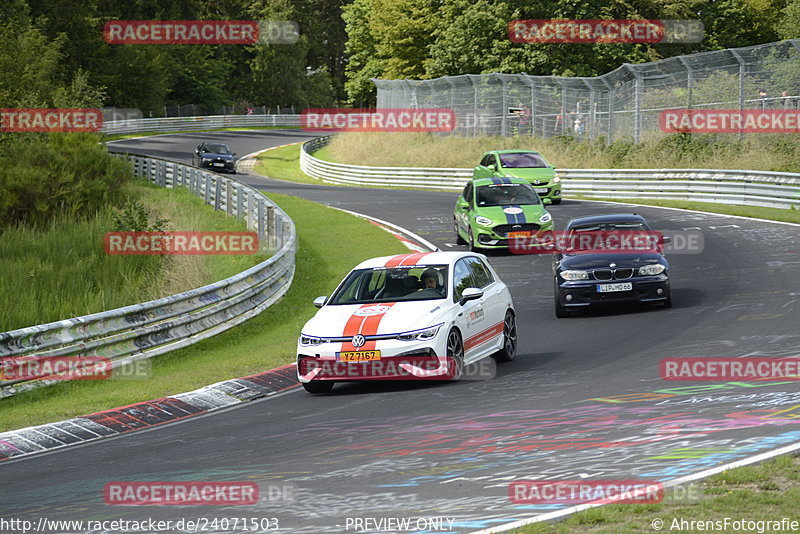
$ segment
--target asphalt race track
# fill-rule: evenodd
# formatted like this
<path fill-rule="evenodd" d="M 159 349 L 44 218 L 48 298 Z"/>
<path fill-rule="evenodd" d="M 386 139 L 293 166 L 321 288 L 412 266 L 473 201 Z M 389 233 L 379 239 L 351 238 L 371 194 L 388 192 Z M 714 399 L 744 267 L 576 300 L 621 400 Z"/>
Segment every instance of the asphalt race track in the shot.
<path fill-rule="evenodd" d="M 569 201 L 550 208 L 558 230 L 572 216 L 618 211 L 637 211 L 659 230 L 700 229 L 705 237 L 704 253 L 670 255 L 674 308 L 614 308 L 562 320 L 554 318 L 550 257 L 490 254 L 490 261 L 512 291 L 518 315 L 520 345 L 516 361 L 498 366 L 494 378 L 453 383 L 338 384 L 330 395 L 312 396 L 300 390 L 200 418 L 0 465 L 3 494 L 0 516 L 30 519 L 85 519 L 276 518 L 281 532 L 361 532 L 354 519 L 407 518 L 431 532 L 470 532 L 562 508 L 565 504 L 514 504 L 509 498 L 509 483 L 519 479 L 636 479 L 666 481 L 800 442 L 800 389 L 797 382 L 668 382 L 659 378 L 658 363 L 665 357 L 798 356 L 800 301 L 800 227 L 682 211 Z M 240 174 L 239 178 L 266 192 L 291 194 L 384 219 L 412 230 L 443 249 L 457 249 L 452 231 L 453 193 L 302 185 Z M 256 481 L 260 486 L 262 501 L 253 506 L 110 506 L 103 504 L 102 487 L 109 481 L 221 480 Z M 240 156 L 265 147 L 307 139 L 301 131 L 268 131 L 163 135 L 114 143 L 113 148 L 189 163 L 194 146 L 206 138 L 228 143 Z"/>

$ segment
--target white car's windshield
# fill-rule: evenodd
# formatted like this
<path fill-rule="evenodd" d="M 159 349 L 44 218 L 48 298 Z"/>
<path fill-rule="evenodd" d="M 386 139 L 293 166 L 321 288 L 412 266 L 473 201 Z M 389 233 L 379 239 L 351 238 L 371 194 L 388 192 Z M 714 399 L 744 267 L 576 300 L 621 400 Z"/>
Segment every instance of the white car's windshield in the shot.
<path fill-rule="evenodd" d="M 420 266 L 362 269 L 351 272 L 340 287 L 332 296 L 328 304 L 334 305 L 341 304 L 360 304 L 401 301 L 443 299 L 447 294 L 448 265 L 430 265 Z"/>

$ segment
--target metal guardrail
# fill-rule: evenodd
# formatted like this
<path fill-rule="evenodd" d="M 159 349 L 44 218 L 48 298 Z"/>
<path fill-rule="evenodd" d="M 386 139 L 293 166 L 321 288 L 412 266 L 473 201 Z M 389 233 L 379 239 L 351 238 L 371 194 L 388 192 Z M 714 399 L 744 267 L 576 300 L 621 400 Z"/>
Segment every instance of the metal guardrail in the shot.
<path fill-rule="evenodd" d="M 689 200 L 702 202 L 746 205 L 800 210 L 800 173 L 785 173 L 765 171 L 696 169 L 556 169 L 561 181 L 564 198 L 580 195 L 610 198 L 643 198 Z M 340 184 L 451 190 L 461 190 L 472 176 L 472 169 L 456 168 L 370 167 L 329 162 L 313 157 L 312 153 L 329 143 L 330 135 L 309 141 L 301 145 L 300 168 L 308 175 L 326 182 Z"/>
<path fill-rule="evenodd" d="M 184 165 L 157 159 L 122 155 L 131 161 L 136 175 L 164 187 L 186 187 L 216 209 L 246 221 L 249 229 L 258 233 L 260 241 L 266 239 L 268 250 L 275 252 L 270 258 L 230 278 L 176 295 L 85 316 L 0 333 L 0 366 L 17 358 L 43 360 L 54 357 L 99 357 L 108 359 L 112 368 L 157 355 L 189 345 L 229 329 L 258 314 L 275 302 L 288 290 L 293 278 L 295 267 L 296 236 L 294 223 L 280 208 L 256 190 L 233 179 Z M 0 398 L 12 395 L 20 391 L 54 383 L 54 380 L 0 380 Z"/>
<path fill-rule="evenodd" d="M 274 115 L 232 115 L 152 118 L 144 118 L 105 122 L 101 130 L 108 135 L 120 134 L 156 132 L 202 130 L 224 128 L 239 128 L 277 126 L 300 127 L 300 114 L 295 114 Z"/>

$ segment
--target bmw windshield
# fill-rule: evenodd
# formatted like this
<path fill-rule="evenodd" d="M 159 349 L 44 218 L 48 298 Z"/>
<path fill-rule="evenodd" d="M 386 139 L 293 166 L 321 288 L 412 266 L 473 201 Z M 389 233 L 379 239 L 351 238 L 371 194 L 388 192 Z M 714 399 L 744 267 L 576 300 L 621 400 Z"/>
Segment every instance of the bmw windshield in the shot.
<path fill-rule="evenodd" d="M 521 205 L 539 205 L 541 202 L 537 194 L 531 187 L 526 184 L 495 184 L 476 187 L 476 201 L 478 207 L 506 206 Z"/>
<path fill-rule="evenodd" d="M 431 265 L 422 267 L 416 266 L 402 267 L 363 269 L 352 271 L 329 300 L 328 305 L 364 304 L 385 302 L 406 301 L 432 300 L 445 298 L 447 291 L 448 265 Z"/>

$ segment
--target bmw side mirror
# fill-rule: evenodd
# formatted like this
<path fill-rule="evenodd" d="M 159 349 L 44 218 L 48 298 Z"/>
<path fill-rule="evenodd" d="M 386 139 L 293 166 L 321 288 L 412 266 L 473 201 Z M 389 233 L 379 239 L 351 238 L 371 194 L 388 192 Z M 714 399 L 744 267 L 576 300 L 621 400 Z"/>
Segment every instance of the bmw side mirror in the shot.
<path fill-rule="evenodd" d="M 663 235 L 661 239 L 661 240 L 663 244 L 667 244 L 671 242 L 672 241 L 671 237 L 667 235 Z"/>
<path fill-rule="evenodd" d="M 326 304 L 328 297 L 326 296 L 319 296 L 313 300 L 313 305 L 317 308 L 321 308 Z"/>
<path fill-rule="evenodd" d="M 473 287 L 464 289 L 461 299 L 458 303 L 463 306 L 466 302 L 482 298 L 484 294 L 483 290 Z"/>

